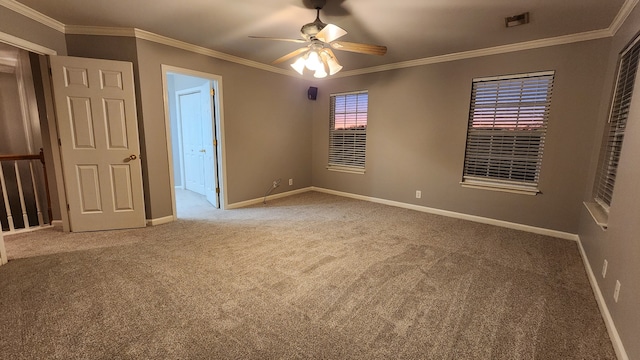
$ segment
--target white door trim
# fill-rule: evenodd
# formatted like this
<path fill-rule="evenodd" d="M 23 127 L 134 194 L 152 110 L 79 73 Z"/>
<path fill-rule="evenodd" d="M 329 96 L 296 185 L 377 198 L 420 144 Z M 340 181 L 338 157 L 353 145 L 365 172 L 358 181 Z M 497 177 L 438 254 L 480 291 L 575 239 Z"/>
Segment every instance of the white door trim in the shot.
<path fill-rule="evenodd" d="M 1 42 L 35 53 L 41 55 L 57 55 L 57 52 L 54 50 L 40 45 L 4 32 L 0 32 L 0 42 Z"/>
<path fill-rule="evenodd" d="M 170 188 L 172 200 L 173 219 L 177 220 L 175 192 L 174 170 L 171 135 L 171 122 L 169 108 L 167 77 L 169 73 L 199 77 L 211 80 L 216 94 L 215 99 L 215 111 L 214 116 L 216 120 L 215 126 L 218 137 L 217 151 L 219 158 L 218 166 L 220 194 L 220 208 L 224 210 L 228 208 L 228 199 L 226 161 L 226 146 L 224 126 L 223 97 L 223 93 L 222 76 L 163 64 L 161 65 L 162 77 L 163 93 L 165 124 L 166 141 L 170 180 Z"/>

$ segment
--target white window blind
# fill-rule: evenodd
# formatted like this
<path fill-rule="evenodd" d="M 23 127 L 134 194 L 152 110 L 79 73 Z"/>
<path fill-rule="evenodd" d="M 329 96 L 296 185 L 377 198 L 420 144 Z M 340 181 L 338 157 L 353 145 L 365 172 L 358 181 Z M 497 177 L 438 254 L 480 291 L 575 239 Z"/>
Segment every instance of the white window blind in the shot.
<path fill-rule="evenodd" d="M 366 130 L 367 126 L 368 108 L 368 94 L 365 90 L 361 92 L 335 94 L 330 96 L 331 107 L 330 112 L 330 135 L 328 168 L 332 169 L 363 171 L 365 166 Z"/>
<path fill-rule="evenodd" d="M 608 131 L 606 131 L 601 150 L 599 162 L 598 173 L 594 194 L 595 199 L 607 212 L 611 203 L 615 182 L 629 110 L 640 56 L 640 36 L 623 52 L 620 60 L 614 95 L 609 120 Z"/>
<path fill-rule="evenodd" d="M 547 72 L 481 79 L 474 79 L 473 83 L 469 118 L 463 176 L 463 184 L 468 183 L 500 188 L 512 188 L 536 192 L 539 178 L 553 86 L 554 71 Z"/>

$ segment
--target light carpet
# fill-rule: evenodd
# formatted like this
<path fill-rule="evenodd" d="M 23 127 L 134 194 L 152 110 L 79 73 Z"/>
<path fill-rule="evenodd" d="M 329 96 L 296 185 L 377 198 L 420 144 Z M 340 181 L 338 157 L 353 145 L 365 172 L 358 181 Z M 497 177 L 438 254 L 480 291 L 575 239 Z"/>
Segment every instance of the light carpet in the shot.
<path fill-rule="evenodd" d="M 68 234 L 52 229 L 10 236 L 5 239 L 10 262 L 0 268 L 0 357 L 8 359 L 616 359 L 575 242 L 330 195 L 309 192 L 242 209 L 221 211 L 202 205 L 178 209 L 185 218 L 169 224 L 133 230 Z"/>

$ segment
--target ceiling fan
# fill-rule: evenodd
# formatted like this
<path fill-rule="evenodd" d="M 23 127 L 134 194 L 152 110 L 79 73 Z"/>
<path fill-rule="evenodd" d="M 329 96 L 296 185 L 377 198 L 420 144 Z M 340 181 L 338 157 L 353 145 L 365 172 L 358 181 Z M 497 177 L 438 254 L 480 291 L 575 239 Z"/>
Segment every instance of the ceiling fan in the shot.
<path fill-rule="evenodd" d="M 348 33 L 347 31 L 335 25 L 323 23 L 319 17 L 320 11 L 326 3 L 326 0 L 314 0 L 313 5 L 317 13 L 316 19 L 312 22 L 302 26 L 301 31 L 302 39 L 292 39 L 256 36 L 250 36 L 250 38 L 291 42 L 308 44 L 275 60 L 273 64 L 281 63 L 297 56 L 301 55 L 291 66 L 302 75 L 305 68 L 315 72 L 314 75 L 317 78 L 322 78 L 327 76 L 327 69 L 329 75 L 333 75 L 342 69 L 332 49 L 336 50 L 347 51 L 364 54 L 379 55 L 385 55 L 387 50 L 386 46 L 374 45 L 341 41 L 337 40 Z"/>

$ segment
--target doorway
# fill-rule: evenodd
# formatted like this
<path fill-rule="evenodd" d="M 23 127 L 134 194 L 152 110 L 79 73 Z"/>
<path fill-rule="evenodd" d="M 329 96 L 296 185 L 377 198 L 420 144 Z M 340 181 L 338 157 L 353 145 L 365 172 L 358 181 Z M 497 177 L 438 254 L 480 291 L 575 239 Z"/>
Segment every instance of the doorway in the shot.
<path fill-rule="evenodd" d="M 165 116 L 167 124 L 167 142 L 169 150 L 169 161 L 171 169 L 172 195 L 174 218 L 182 217 L 185 209 L 201 208 L 216 209 L 224 209 L 226 204 L 223 184 L 224 166 L 222 147 L 221 77 L 215 75 L 167 66 L 163 66 L 163 80 L 165 104 Z"/>

